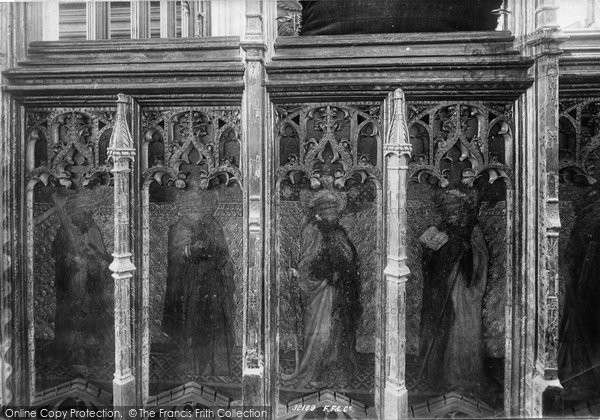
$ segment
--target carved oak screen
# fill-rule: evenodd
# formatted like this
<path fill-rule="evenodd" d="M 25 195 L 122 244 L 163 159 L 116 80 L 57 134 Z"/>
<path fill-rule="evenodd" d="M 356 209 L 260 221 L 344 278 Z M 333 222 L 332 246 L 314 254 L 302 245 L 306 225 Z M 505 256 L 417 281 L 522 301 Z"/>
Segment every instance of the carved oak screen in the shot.
<path fill-rule="evenodd" d="M 558 358 L 559 378 L 564 389 L 564 405 L 557 414 L 573 415 L 581 413 L 600 416 L 600 350 L 598 346 L 600 339 L 600 312 L 597 305 L 600 300 L 600 288 L 598 284 L 600 261 L 600 191 L 599 187 L 600 141 L 600 99 L 583 100 L 563 100 L 560 105 L 560 130 L 559 137 L 560 185 L 559 189 L 561 226 L 559 249 L 560 297 L 560 317 Z"/>
<path fill-rule="evenodd" d="M 241 398 L 242 274 L 242 200 L 240 162 L 240 108 L 144 108 L 142 112 L 142 133 L 141 162 L 143 171 L 142 210 L 143 285 L 142 342 L 144 395 L 152 395 L 149 405 L 176 404 L 171 398 L 173 388 L 189 393 L 188 400 L 201 405 L 227 405 L 231 400 Z"/>
<path fill-rule="evenodd" d="M 364 103 L 355 105 L 319 104 L 279 107 L 277 113 L 275 152 L 277 165 L 275 198 L 276 275 L 279 313 L 279 394 L 281 403 L 286 404 L 285 417 L 318 415 L 328 401 L 345 407 L 355 419 L 363 417 L 374 404 L 374 363 L 376 324 L 376 291 L 382 275 L 381 241 L 382 237 L 381 169 L 382 159 L 381 111 L 379 104 Z"/>
<path fill-rule="evenodd" d="M 452 103 L 437 104 L 413 102 L 408 105 L 410 139 L 413 149 L 409 170 L 407 214 L 408 218 L 408 263 L 411 273 L 407 285 L 407 347 L 407 383 L 409 402 L 416 417 L 460 416 L 491 417 L 503 410 L 504 368 L 506 326 L 505 307 L 509 274 L 511 206 L 513 127 L 512 104 Z M 432 399 L 444 395 L 459 402 L 456 412 L 445 412 L 446 408 L 433 404 Z"/>
<path fill-rule="evenodd" d="M 110 166 L 107 160 L 107 153 L 114 117 L 114 110 L 97 108 L 85 109 L 49 109 L 27 110 L 25 121 L 27 188 L 27 271 L 28 331 L 31 395 L 44 391 L 35 398 L 39 401 L 52 394 L 48 388 L 76 388 L 79 380 L 89 381 L 101 388 L 111 389 L 114 369 L 113 282 L 109 268 L 113 243 L 113 205 Z"/>

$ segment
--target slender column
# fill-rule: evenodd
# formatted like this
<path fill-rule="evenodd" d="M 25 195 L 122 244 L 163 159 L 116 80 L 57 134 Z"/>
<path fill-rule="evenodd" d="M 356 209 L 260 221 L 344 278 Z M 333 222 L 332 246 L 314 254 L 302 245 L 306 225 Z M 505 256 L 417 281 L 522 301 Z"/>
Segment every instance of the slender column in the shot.
<path fill-rule="evenodd" d="M 386 178 L 385 184 L 387 193 L 386 205 L 387 255 L 387 264 L 384 272 L 385 280 L 383 295 L 384 312 L 379 319 L 383 328 L 384 355 L 382 372 L 385 378 L 381 404 L 378 410 L 380 419 L 404 418 L 408 417 L 408 403 L 405 379 L 405 350 L 406 346 L 405 329 L 406 306 L 405 301 L 405 285 L 409 271 L 406 262 L 406 228 L 407 224 L 406 205 L 408 160 L 411 152 L 406 118 L 404 93 L 399 89 L 391 94 L 389 100 L 393 105 L 393 113 L 384 149 L 386 166 L 385 170 Z"/>
<path fill-rule="evenodd" d="M 12 305 L 12 289 L 11 285 L 12 259 L 13 254 L 11 233 L 13 223 L 11 215 L 12 211 L 12 199 L 14 178 L 12 176 L 12 154 L 10 138 L 10 102 L 6 93 L 0 89 L 0 135 L 4 140 L 0 142 L 0 384 L 1 388 L 0 399 L 0 405 L 5 406 L 13 401 L 13 389 L 9 381 L 13 371 L 12 351 L 13 337 L 11 326 L 13 314 Z M 0 33 L 7 35 L 0 38 L 0 72 L 12 67 L 12 37 L 15 24 L 13 4 L 2 2 L 0 6 Z M 1 86 L 5 84 L 4 79 Z"/>
<path fill-rule="evenodd" d="M 196 1 L 181 1 L 181 24 L 182 38 L 194 37 L 195 33 L 195 25 L 196 5 Z"/>
<path fill-rule="evenodd" d="M 245 271 L 243 361 L 242 391 L 244 405 L 269 405 L 268 374 L 265 365 L 269 366 L 270 361 L 265 355 L 265 350 L 268 346 L 262 314 L 268 314 L 271 308 L 261 305 L 265 300 L 265 263 L 265 243 L 268 243 L 265 228 L 265 205 L 266 201 L 265 186 L 265 161 L 267 142 L 266 137 L 271 132 L 266 128 L 270 119 L 268 95 L 264 86 L 266 51 L 270 37 L 265 35 L 268 24 L 264 16 L 275 3 L 270 1 L 256 0 L 246 0 L 245 33 L 242 38 L 241 45 L 245 61 L 245 89 L 242 106 L 243 110 L 242 118 L 245 136 L 244 146 L 244 216 L 246 220 L 244 235 L 245 240 L 244 253 Z M 264 322 L 269 322 L 267 315 Z"/>
<path fill-rule="evenodd" d="M 130 206 L 131 166 L 135 158 L 135 151 L 132 138 L 127 123 L 127 117 L 130 98 L 119 93 L 117 103 L 117 112 L 115 124 L 110 141 L 109 156 L 113 160 L 114 188 L 114 251 L 113 255 L 114 259 L 110 267 L 115 283 L 114 295 L 115 335 L 115 371 L 113 383 L 113 401 L 115 407 L 133 406 L 136 400 L 135 379 L 132 373 L 131 312 L 131 291 L 133 275 L 135 268 L 132 259 L 130 236 Z"/>
<path fill-rule="evenodd" d="M 160 0 L 160 38 L 172 38 L 176 37 L 176 1 Z"/>
<path fill-rule="evenodd" d="M 244 177 L 244 213 L 248 220 L 245 234 L 246 242 L 245 246 L 246 277 L 244 299 L 244 316 L 243 371 L 242 388 L 244 404 L 253 405 L 264 405 L 266 397 L 264 378 L 265 349 L 262 337 L 261 306 L 263 291 L 263 277 L 264 247 L 263 226 L 264 214 L 262 206 L 264 196 L 262 181 L 264 172 L 262 155 L 264 132 L 263 124 L 265 113 L 265 91 L 262 85 L 265 73 L 264 64 L 265 45 L 262 31 L 261 0 L 251 0 L 246 3 L 248 7 L 246 33 L 242 42 L 242 47 L 245 54 L 245 91 L 243 103 L 243 123 L 246 136 L 244 147 L 245 154 Z"/>
<path fill-rule="evenodd" d="M 131 15 L 131 39 L 137 39 L 150 38 L 150 1 L 131 1 L 130 5 Z"/>
<path fill-rule="evenodd" d="M 20 107 L 12 96 L 4 90 L 7 81 L 2 72 L 15 66 L 26 57 L 27 44 L 41 39 L 41 17 L 39 6 L 22 2 L 0 2 L 0 109 L 0 320 L 0 406 L 8 404 L 25 406 L 30 405 L 33 399 L 31 378 L 32 356 L 28 344 L 29 335 L 27 314 L 28 308 L 32 303 L 28 301 L 24 234 L 26 222 L 23 190 L 26 182 L 23 153 L 21 146 L 21 130 Z"/>
<path fill-rule="evenodd" d="M 87 40 L 93 40 L 110 39 L 110 5 L 106 2 L 86 2 L 86 20 Z"/>
<path fill-rule="evenodd" d="M 211 2 L 207 1 L 199 1 L 196 6 L 195 23 L 195 36 L 200 37 L 211 36 Z"/>
<path fill-rule="evenodd" d="M 538 312 L 539 324 L 537 341 L 538 345 L 536 371 L 534 380 L 536 396 L 533 405 L 533 415 L 542 417 L 542 394 L 550 386 L 560 386 L 558 379 L 558 364 L 557 360 L 559 324 L 559 294 L 558 245 L 560 228 L 559 205 L 559 58 L 560 52 L 554 32 L 560 31 L 556 22 L 556 11 L 555 0 L 540 1 L 540 7 L 537 12 L 537 29 L 549 33 L 536 48 L 538 58 L 536 63 L 537 131 L 539 158 L 538 174 L 540 195 L 539 200 L 540 251 L 538 264 L 541 282 L 538 286 Z"/>
<path fill-rule="evenodd" d="M 536 3 L 525 0 L 511 0 L 513 19 L 511 28 L 517 36 L 517 44 L 524 54 L 536 60 L 530 72 L 534 78 L 533 86 L 518 100 L 516 114 L 521 138 L 518 144 L 515 176 L 517 183 L 515 194 L 515 250 L 520 253 L 515 255 L 516 268 L 513 287 L 512 364 L 510 371 L 506 373 L 507 389 L 505 401 L 506 414 L 541 418 L 543 411 L 543 393 L 550 386 L 560 386 L 557 379 L 558 311 L 558 245 L 560 222 L 558 211 L 558 119 L 558 87 L 560 44 L 562 37 L 556 22 L 556 6 L 554 0 L 541 0 Z"/>

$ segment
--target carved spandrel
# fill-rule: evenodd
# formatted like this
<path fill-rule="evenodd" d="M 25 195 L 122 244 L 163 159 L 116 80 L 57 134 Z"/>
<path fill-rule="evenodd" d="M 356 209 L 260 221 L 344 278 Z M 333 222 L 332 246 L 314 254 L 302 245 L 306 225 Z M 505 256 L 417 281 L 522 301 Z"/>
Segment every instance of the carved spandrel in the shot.
<path fill-rule="evenodd" d="M 508 145 L 512 143 L 513 132 L 512 107 L 505 105 L 490 105 L 463 103 L 450 103 L 441 105 L 418 108 L 420 113 L 413 112 L 413 116 L 409 122 L 410 139 L 414 152 L 409 167 L 410 178 L 420 181 L 436 182 L 443 188 L 449 187 L 449 179 L 459 179 L 463 185 L 472 186 L 477 178 L 485 175 L 491 184 L 500 177 L 510 182 L 512 172 Z M 449 165 L 450 161 L 456 162 L 451 170 Z M 453 175 L 451 171 L 459 171 Z"/>
<path fill-rule="evenodd" d="M 114 110 L 104 109 L 51 109 L 42 111 L 33 110 L 26 113 L 27 160 L 27 167 L 30 177 L 46 183 L 52 178 L 65 188 L 74 188 L 78 186 L 89 187 L 110 182 L 110 172 L 111 166 L 107 161 L 108 142 L 114 125 Z"/>
<path fill-rule="evenodd" d="M 142 113 L 144 140 L 142 164 L 145 172 L 144 176 L 148 179 L 152 177 L 159 183 L 165 182 L 181 189 L 185 188 L 187 173 L 181 169 L 181 165 L 190 164 L 200 165 L 203 175 L 203 184 L 206 189 L 215 182 L 229 184 L 242 181 L 241 164 L 241 125 L 239 108 L 223 109 L 200 108 L 183 110 L 149 110 Z"/>
<path fill-rule="evenodd" d="M 358 176 L 363 180 L 372 177 L 379 180 L 381 176 L 377 163 L 377 154 L 373 155 L 373 146 L 361 144 L 360 148 L 368 153 L 358 153 L 359 143 L 365 140 L 362 130 L 368 130 L 369 144 L 374 142 L 381 147 L 381 129 L 379 121 L 372 116 L 378 116 L 379 108 L 374 105 L 366 109 L 369 114 L 354 108 L 330 105 L 320 107 L 295 109 L 279 109 L 280 121 L 278 122 L 279 132 L 278 139 L 280 154 L 278 180 L 289 179 L 294 184 L 296 175 L 307 178 L 313 188 L 319 188 L 322 183 L 321 178 L 330 177 L 337 188 L 343 187 L 350 178 Z M 292 152 L 298 150 L 298 155 Z"/>

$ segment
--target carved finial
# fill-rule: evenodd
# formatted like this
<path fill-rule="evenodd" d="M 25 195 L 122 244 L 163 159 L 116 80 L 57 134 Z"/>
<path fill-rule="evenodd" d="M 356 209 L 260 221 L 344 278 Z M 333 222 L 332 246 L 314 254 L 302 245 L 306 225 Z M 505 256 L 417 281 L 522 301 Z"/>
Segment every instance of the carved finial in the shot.
<path fill-rule="evenodd" d="M 133 140 L 127 122 L 127 116 L 130 99 L 130 97 L 120 93 L 117 100 L 117 112 L 108 150 L 109 157 L 123 156 L 132 157 L 135 151 L 133 147 Z"/>
<path fill-rule="evenodd" d="M 412 149 L 408 129 L 406 114 L 406 105 L 404 92 L 400 89 L 396 89 L 392 94 L 393 104 L 393 113 L 386 144 L 386 152 L 394 152 L 403 155 L 410 155 Z"/>

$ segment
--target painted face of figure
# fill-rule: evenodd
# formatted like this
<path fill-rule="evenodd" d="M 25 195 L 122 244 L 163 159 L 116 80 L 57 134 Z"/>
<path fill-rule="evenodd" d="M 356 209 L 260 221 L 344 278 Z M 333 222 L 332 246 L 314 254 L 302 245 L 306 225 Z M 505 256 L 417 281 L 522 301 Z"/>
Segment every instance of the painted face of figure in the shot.
<path fill-rule="evenodd" d="M 93 213 L 89 211 L 81 211 L 75 213 L 71 215 L 72 222 L 80 231 L 85 233 L 92 225 L 93 221 Z"/>
<path fill-rule="evenodd" d="M 454 203 L 445 208 L 443 214 L 444 212 L 445 219 L 448 224 L 457 227 L 467 227 L 471 225 L 476 218 L 476 209 L 472 206 L 467 203 Z"/>
<path fill-rule="evenodd" d="M 319 220 L 323 220 L 332 223 L 336 222 L 339 216 L 337 203 L 326 203 L 316 208 L 316 216 Z"/>

